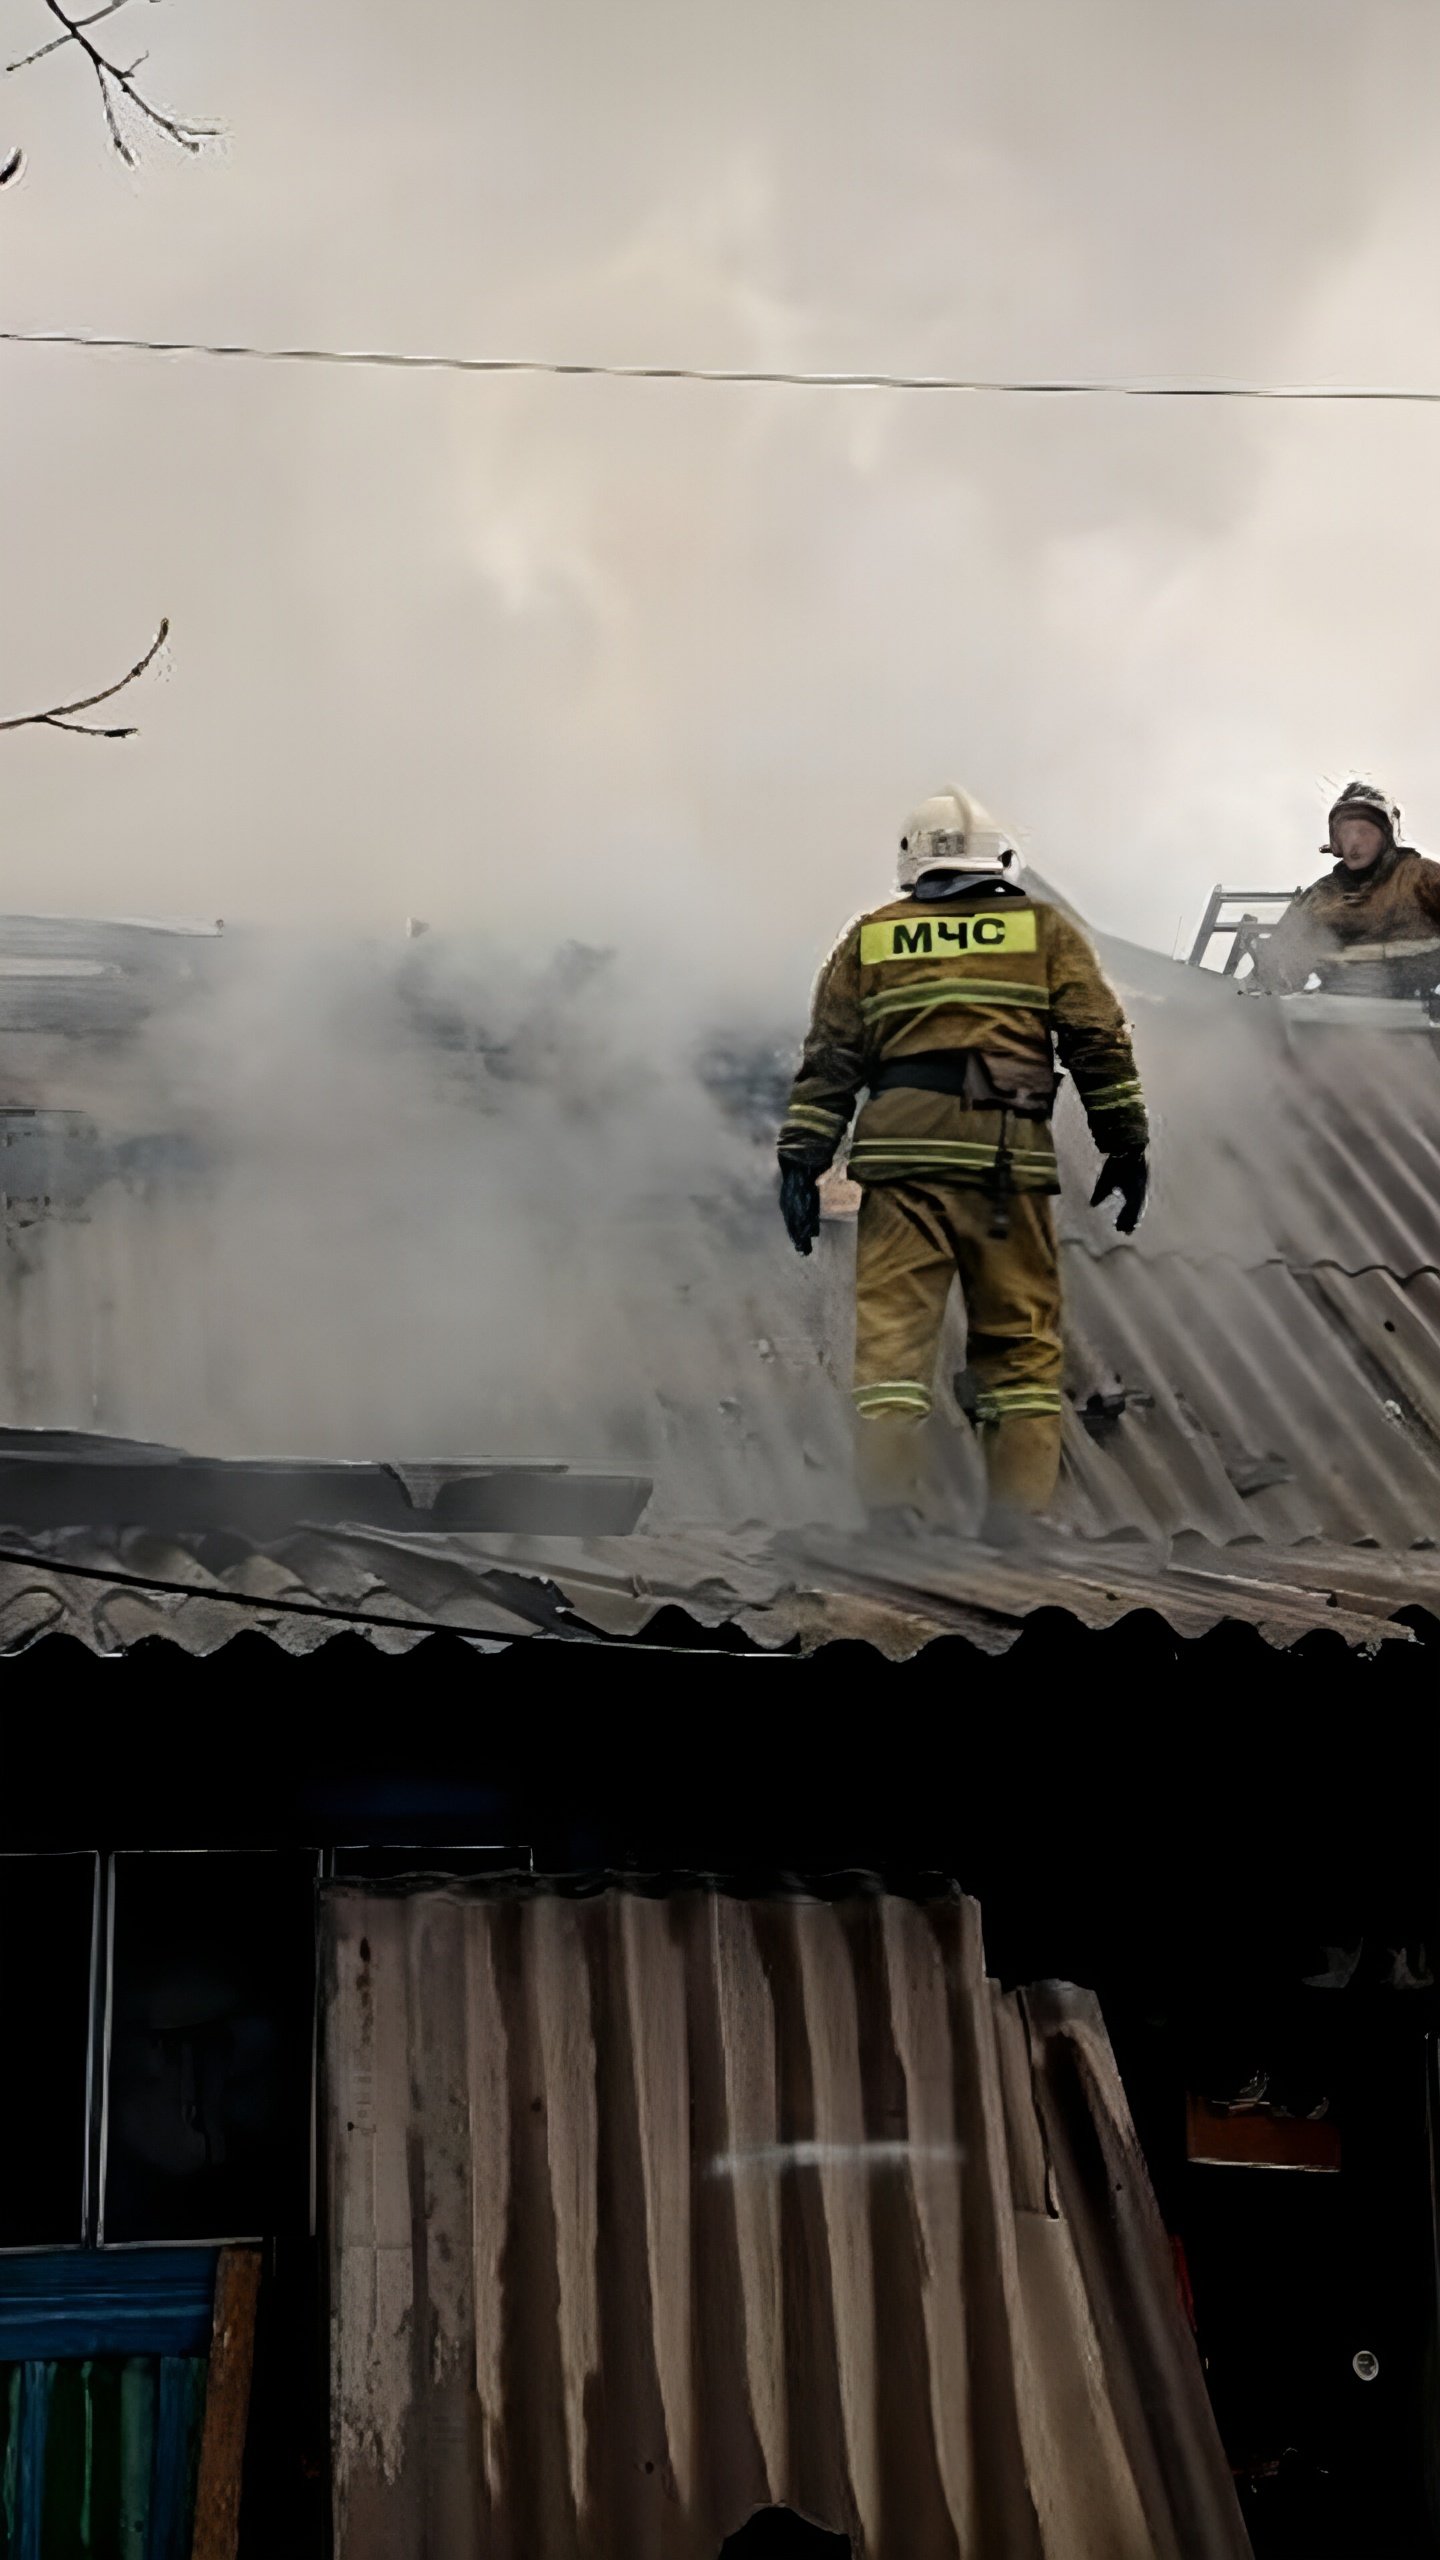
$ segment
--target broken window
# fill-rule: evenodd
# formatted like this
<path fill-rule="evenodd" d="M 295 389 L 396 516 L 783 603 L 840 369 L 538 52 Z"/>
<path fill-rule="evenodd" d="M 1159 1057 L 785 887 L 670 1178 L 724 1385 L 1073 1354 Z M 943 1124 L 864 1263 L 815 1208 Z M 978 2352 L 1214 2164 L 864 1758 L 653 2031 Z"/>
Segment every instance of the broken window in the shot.
<path fill-rule="evenodd" d="M 0 2116 L 0 2249 L 243 2238 L 308 2230 L 311 2207 L 315 1856 L 314 1852 L 0 1855 L 0 2026 L 8 2087 L 25 2093 Z"/>
<path fill-rule="evenodd" d="M 108 2241 L 245 2238 L 304 2228 L 309 2218 L 309 2142 L 313 2004 L 312 1942 L 315 1859 L 302 1853 L 208 1855 L 123 1854 L 114 1859 L 102 2235 Z"/>

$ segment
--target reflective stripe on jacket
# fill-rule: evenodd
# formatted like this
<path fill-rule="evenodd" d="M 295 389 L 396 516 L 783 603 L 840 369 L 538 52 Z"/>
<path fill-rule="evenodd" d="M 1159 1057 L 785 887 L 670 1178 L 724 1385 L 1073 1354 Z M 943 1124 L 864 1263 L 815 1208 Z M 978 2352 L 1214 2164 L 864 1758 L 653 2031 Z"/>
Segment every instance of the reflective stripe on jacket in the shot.
<path fill-rule="evenodd" d="M 1142 1092 L 1124 1014 L 1082 933 L 1055 909 L 992 882 L 944 900 L 897 899 L 852 925 L 823 968 L 780 1140 L 781 1157 L 819 1172 L 832 1163 L 862 1092 L 882 1064 L 939 1052 L 978 1052 L 998 1100 L 979 1108 L 971 1097 L 896 1087 L 872 1097 L 859 1115 L 848 1170 L 860 1182 L 928 1177 L 967 1187 L 994 1187 L 1003 1156 L 1003 1184 L 1017 1190 L 1056 1191 L 1059 1177 L 1048 1123 L 1056 1054 L 1074 1079 L 1097 1145 L 1105 1153 L 1145 1145 L 1148 1133 Z"/>
<path fill-rule="evenodd" d="M 1440 936 L 1440 865 L 1405 847 L 1387 849 L 1369 872 L 1357 876 L 1339 864 L 1294 899 L 1259 949 L 1256 974 L 1261 984 L 1277 992 L 1298 989 L 1314 969 L 1324 974 L 1336 965 L 1393 961 L 1419 955 Z"/>

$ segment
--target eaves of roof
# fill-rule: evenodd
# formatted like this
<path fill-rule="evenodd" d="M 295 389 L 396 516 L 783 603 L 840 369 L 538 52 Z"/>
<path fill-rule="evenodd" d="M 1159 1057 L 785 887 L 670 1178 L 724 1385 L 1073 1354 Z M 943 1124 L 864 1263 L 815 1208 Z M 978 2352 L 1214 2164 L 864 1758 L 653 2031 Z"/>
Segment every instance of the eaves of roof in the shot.
<path fill-rule="evenodd" d="M 400 1664 L 438 1636 L 481 1656 L 523 1645 L 729 1653 L 776 1660 L 810 1658 L 835 1645 L 863 1647 L 894 1665 L 913 1661 L 937 1645 L 980 1658 L 1004 1656 L 1040 1625 L 1078 1650 L 1150 1623 L 1184 1646 L 1225 1627 L 1245 1630 L 1271 1649 L 1319 1637 L 1364 1657 L 1409 1651 L 1440 1617 L 1440 1558 L 1426 1563 L 1331 1547 L 1218 1549 L 1184 1537 L 1164 1549 L 1135 1541 L 1045 1537 L 1023 1552 L 922 1532 L 902 1547 L 830 1529 L 779 1538 L 698 1533 L 584 1541 L 313 1530 L 263 1549 L 221 1537 L 181 1543 L 127 1533 L 35 1537 L 30 1563 L 10 1536 L 0 1566 L 0 1655 L 13 1658 L 61 1637 L 102 1658 L 163 1645 L 195 1663 L 218 1657 L 241 1635 L 262 1636 L 290 1659 L 318 1658 L 347 1637 Z"/>

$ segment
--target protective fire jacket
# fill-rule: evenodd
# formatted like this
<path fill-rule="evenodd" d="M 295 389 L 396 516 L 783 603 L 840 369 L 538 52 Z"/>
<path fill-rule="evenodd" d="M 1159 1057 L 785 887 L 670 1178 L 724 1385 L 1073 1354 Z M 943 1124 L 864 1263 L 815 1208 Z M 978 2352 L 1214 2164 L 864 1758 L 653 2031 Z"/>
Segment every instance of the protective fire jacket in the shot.
<path fill-rule="evenodd" d="M 1298 895 L 1262 945 L 1256 961 L 1260 984 L 1278 992 L 1300 988 L 1313 970 L 1338 987 L 1346 984 L 1345 972 L 1367 964 L 1412 963 L 1433 953 L 1440 977 L 1440 865 L 1405 847 L 1390 847 L 1365 874 L 1352 874 L 1342 863 Z"/>
<path fill-rule="evenodd" d="M 1057 1082 L 1055 1056 L 1073 1077 L 1097 1145 L 1105 1154 L 1145 1146 L 1149 1131 L 1129 1033 L 1118 1002 L 1083 936 L 1062 913 L 992 879 L 943 898 L 898 898 L 852 925 L 821 971 L 806 1041 L 779 1138 L 781 1158 L 818 1173 L 831 1165 L 863 1089 L 881 1081 L 861 1112 L 849 1151 L 848 1171 L 859 1183 L 935 1179 L 961 1186 L 1052 1192 L 1060 1187 L 1049 1121 Z M 891 1083 L 885 1073 L 906 1061 L 947 1062 L 961 1093 Z"/>

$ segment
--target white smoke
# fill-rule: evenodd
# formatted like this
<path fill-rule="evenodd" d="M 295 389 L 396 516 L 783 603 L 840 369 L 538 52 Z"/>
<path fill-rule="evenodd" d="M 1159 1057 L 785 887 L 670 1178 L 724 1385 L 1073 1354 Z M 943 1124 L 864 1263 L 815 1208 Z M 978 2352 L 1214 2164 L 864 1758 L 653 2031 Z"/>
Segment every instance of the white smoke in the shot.
<path fill-rule="evenodd" d="M 1385 775 L 1422 839 L 1440 828 L 1440 757 L 1424 688 L 1440 610 L 1429 502 L 1435 415 L 386 377 L 12 349 L 1 353 L 13 488 L 0 696 L 18 704 L 123 664 L 163 608 L 176 618 L 171 676 L 138 704 L 145 734 L 120 751 L 40 735 L 5 743 L 8 902 L 355 920 L 553 921 L 612 939 L 645 912 L 681 963 L 739 988 L 764 971 L 797 995 L 834 922 L 886 880 L 896 816 L 947 774 L 976 787 L 1088 913 L 1166 949 L 1216 876 L 1250 865 L 1284 881 L 1310 865 L 1327 784 L 1357 764 Z M 414 2 L 179 1 L 157 17 L 148 74 L 167 97 L 224 122 L 225 145 L 194 164 L 151 144 L 133 175 L 108 158 L 89 83 L 61 56 L 3 91 L 30 165 L 6 212 L 7 317 L 15 324 L 670 361 L 884 366 L 1054 378 L 1440 378 L 1423 260 L 1436 206 L 1429 117 L 1440 31 L 1422 0 L 1180 0 L 859 9 L 712 0 L 685 11 Z M 19 47 L 32 0 L 4 0 Z"/>
<path fill-rule="evenodd" d="M 948 777 L 975 789 L 1082 913 L 1168 951 L 1219 877 L 1287 885 L 1314 870 L 1325 801 L 1351 769 L 1378 773 L 1421 843 L 1440 834 L 1440 751 L 1427 690 L 1440 632 L 1431 486 L 1440 412 L 960 397 L 382 374 L 0 347 L 11 490 L 0 708 L 22 708 L 119 670 L 167 610 L 175 639 L 125 747 L 24 732 L 2 741 L 8 907 L 258 919 L 290 936 L 291 960 L 247 967 L 182 1042 L 159 1032 L 144 1054 L 151 1119 L 180 1091 L 224 1171 L 198 1248 L 184 1209 L 130 1222 L 100 1292 L 77 1276 L 65 1305 L 77 1355 L 63 1393 L 12 1340 L 9 1405 L 212 1446 L 632 1455 L 697 1395 L 696 1340 L 722 1380 L 769 1356 L 749 1285 L 808 1342 L 815 1278 L 774 1241 L 712 1305 L 716 1261 L 673 1244 L 666 1203 L 753 1189 L 756 1159 L 692 1071 L 705 1040 L 799 1026 L 815 963 L 847 916 L 888 889 L 900 814 Z M 148 144 L 135 174 L 108 158 L 91 86 L 63 54 L 0 91 L 29 166 L 2 209 L 10 326 L 611 359 L 1196 381 L 1440 377 L 1425 261 L 1440 185 L 1430 131 L 1440 24 L 1423 0 L 1091 0 L 910 0 L 882 13 L 823 0 L 461 6 L 458 0 L 179 0 L 156 17 L 148 77 L 227 139 L 195 163 Z M 465 940 L 471 1008 L 520 1038 L 552 954 L 573 942 L 615 953 L 606 974 L 558 993 L 539 1080 L 438 1074 L 410 1043 L 394 986 L 408 916 Z M 33 31 L 31 0 L 2 0 L 15 52 Z"/>

